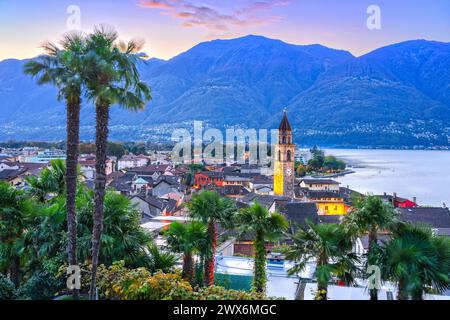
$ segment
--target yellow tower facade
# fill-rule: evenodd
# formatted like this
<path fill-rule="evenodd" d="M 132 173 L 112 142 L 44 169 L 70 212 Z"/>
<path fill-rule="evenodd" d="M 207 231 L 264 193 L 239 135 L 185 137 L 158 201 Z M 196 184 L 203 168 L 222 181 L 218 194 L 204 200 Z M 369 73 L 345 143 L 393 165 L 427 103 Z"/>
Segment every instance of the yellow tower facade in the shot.
<path fill-rule="evenodd" d="M 288 119 L 286 109 L 279 127 L 279 140 L 275 149 L 274 176 L 274 195 L 284 196 L 292 198 L 295 196 L 294 192 L 295 174 L 294 170 L 295 162 L 295 146 L 292 139 L 292 129 Z"/>

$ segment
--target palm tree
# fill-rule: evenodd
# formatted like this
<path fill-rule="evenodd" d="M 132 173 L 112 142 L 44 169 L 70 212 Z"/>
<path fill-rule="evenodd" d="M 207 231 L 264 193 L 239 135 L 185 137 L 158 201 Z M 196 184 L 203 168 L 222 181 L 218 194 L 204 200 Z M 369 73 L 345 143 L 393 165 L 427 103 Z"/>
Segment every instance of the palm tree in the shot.
<path fill-rule="evenodd" d="M 66 119 L 67 133 L 67 156 L 66 160 L 67 166 L 65 178 L 66 178 L 66 200 L 68 223 L 68 234 L 69 236 L 68 247 L 69 264 L 73 266 L 78 265 L 77 254 L 77 226 L 75 200 L 77 181 L 77 168 L 79 149 L 79 128 L 80 120 L 81 98 L 84 82 L 85 64 L 84 60 L 85 48 L 85 39 L 80 33 L 67 33 L 61 42 L 61 48 L 51 42 L 44 45 L 45 55 L 28 62 L 25 66 L 24 72 L 38 78 L 38 84 L 46 84 L 50 83 L 56 85 L 59 91 L 59 98 L 66 100 L 66 109 L 67 115 Z M 74 298 L 78 293 L 74 290 Z"/>
<path fill-rule="evenodd" d="M 56 192 L 57 187 L 56 189 L 55 180 L 52 172 L 49 168 L 45 168 L 40 172 L 39 176 L 32 175 L 25 178 L 25 180 L 29 187 L 29 194 L 33 197 L 39 202 L 43 203 L 47 200 L 47 196 L 51 193 Z"/>
<path fill-rule="evenodd" d="M 442 292 L 450 288 L 450 241 L 448 238 L 435 236 L 429 227 L 419 225 L 401 224 L 394 232 L 392 240 L 386 244 L 384 249 L 383 272 L 383 277 L 387 280 L 393 280 L 397 282 L 398 286 L 398 300 L 406 300 L 410 298 L 417 300 L 423 299 L 423 295 L 427 288 L 432 288 L 438 292 Z"/>
<path fill-rule="evenodd" d="M 212 286 L 214 282 L 215 254 L 217 242 L 217 224 L 219 223 L 226 228 L 230 228 L 233 223 L 233 218 L 236 211 L 234 204 L 231 200 L 221 197 L 217 192 L 209 191 L 204 191 L 193 195 L 191 199 L 187 204 L 187 208 L 188 208 L 192 217 L 193 218 L 201 221 L 208 226 L 207 243 L 206 251 L 203 255 L 205 260 L 204 269 L 204 284 L 207 286 Z"/>
<path fill-rule="evenodd" d="M 23 192 L 12 187 L 7 183 L 0 181 L 0 272 L 10 275 L 10 279 L 18 289 L 21 281 L 21 270 L 24 251 L 22 250 L 24 246 L 23 244 L 30 221 L 31 216 L 34 211 L 32 202 L 27 198 Z"/>
<path fill-rule="evenodd" d="M 54 192 L 57 194 L 62 195 L 65 193 L 66 187 L 66 182 L 67 166 L 64 162 L 64 161 L 60 159 L 55 159 L 57 160 L 53 160 L 50 162 L 50 166 L 51 176 L 53 181 L 54 187 Z M 79 172 L 77 166 L 75 171 L 76 177 L 75 181 L 77 184 L 78 180 Z"/>
<path fill-rule="evenodd" d="M 146 263 L 146 266 L 151 272 L 153 274 L 160 271 L 164 273 L 172 273 L 177 263 L 178 257 L 174 254 L 172 252 L 160 250 L 155 243 L 150 243 L 147 247 L 148 254 L 149 258 L 149 262 Z"/>
<path fill-rule="evenodd" d="M 152 243 L 152 236 L 140 226 L 141 217 L 140 213 L 136 210 L 128 198 L 112 191 L 107 191 L 105 195 L 104 208 L 104 219 L 102 235 L 100 239 L 101 243 L 99 255 L 99 264 L 111 265 L 116 261 L 124 260 L 127 267 L 141 267 L 149 265 L 150 262 L 147 253 L 148 246 Z M 91 246 L 92 230 L 94 222 L 92 213 L 94 206 L 94 193 L 90 190 L 85 189 L 80 191 L 77 197 L 77 205 L 79 213 L 79 256 L 87 260 L 91 255 Z"/>
<path fill-rule="evenodd" d="M 131 41 L 127 44 L 117 41 L 118 36 L 116 32 L 102 27 L 97 29 L 88 37 L 87 46 L 89 59 L 87 63 L 89 67 L 88 84 L 89 96 L 95 101 L 96 117 L 96 163 L 95 168 L 96 172 L 94 184 L 95 190 L 94 222 L 92 240 L 92 278 L 90 295 L 91 299 L 95 299 L 96 277 L 101 241 L 101 235 L 103 227 L 104 203 L 106 180 L 105 168 L 107 155 L 106 156 L 108 137 L 109 109 L 111 105 L 117 104 L 129 110 L 142 110 L 151 98 L 150 89 L 146 84 L 140 81 L 140 75 L 137 69 L 137 64 L 141 57 L 138 52 L 143 46 L 135 41 Z"/>
<path fill-rule="evenodd" d="M 266 264 L 267 254 L 264 241 L 269 240 L 273 241 L 280 237 L 288 229 L 289 224 L 285 217 L 278 213 L 270 213 L 266 208 L 261 206 L 258 202 L 253 205 L 246 209 L 242 209 L 236 216 L 236 225 L 244 232 L 248 232 L 255 235 L 255 240 L 254 244 L 255 248 L 254 278 L 253 282 L 254 290 L 260 293 L 265 293 L 267 280 L 266 273 Z"/>
<path fill-rule="evenodd" d="M 344 224 L 351 229 L 360 234 L 368 234 L 369 246 L 366 263 L 366 270 L 371 265 L 376 265 L 378 241 L 378 233 L 393 226 L 396 220 L 397 213 L 391 205 L 384 202 L 381 198 L 373 196 L 368 196 L 363 199 L 358 198 L 354 198 L 355 207 L 344 219 Z M 370 288 L 370 294 L 371 300 L 378 300 L 378 292 L 377 288 Z"/>
<path fill-rule="evenodd" d="M 62 160 L 59 159 L 51 161 L 50 168 L 44 168 L 39 174 L 39 176 L 32 176 L 26 177 L 26 181 L 30 187 L 30 192 L 32 196 L 37 198 L 38 201 L 42 202 L 42 203 L 46 201 L 46 198 L 49 194 L 62 195 L 65 193 L 66 185 L 66 166 Z"/>
<path fill-rule="evenodd" d="M 28 263 L 30 269 L 35 269 L 40 270 L 45 262 L 53 259 L 60 261 L 63 265 L 67 243 L 67 215 L 65 205 L 65 196 L 61 195 L 48 201 L 45 206 L 41 206 L 35 213 L 33 224 L 29 229 L 26 235 L 24 244 L 27 251 L 30 253 Z"/>
<path fill-rule="evenodd" d="M 183 260 L 182 277 L 191 282 L 193 281 L 194 272 L 193 259 L 193 251 L 200 251 L 199 248 L 201 248 L 206 240 L 207 230 L 206 226 L 200 222 L 192 222 L 188 224 L 184 224 L 177 222 L 173 222 L 165 233 L 165 236 L 169 245 L 173 251 L 178 252 L 183 254 Z"/>
<path fill-rule="evenodd" d="M 309 221 L 306 222 L 307 227 L 298 230 L 294 235 L 292 239 L 294 244 L 287 252 L 286 258 L 295 262 L 295 266 L 290 270 L 290 274 L 294 274 L 302 271 L 309 262 L 316 261 L 315 277 L 317 278 L 318 286 L 318 290 L 316 296 L 316 300 L 327 300 L 328 284 L 334 275 L 343 279 L 350 284 L 353 280 L 353 272 L 358 259 L 352 252 L 353 236 L 349 231 L 338 224 L 326 224 L 316 225 Z"/>

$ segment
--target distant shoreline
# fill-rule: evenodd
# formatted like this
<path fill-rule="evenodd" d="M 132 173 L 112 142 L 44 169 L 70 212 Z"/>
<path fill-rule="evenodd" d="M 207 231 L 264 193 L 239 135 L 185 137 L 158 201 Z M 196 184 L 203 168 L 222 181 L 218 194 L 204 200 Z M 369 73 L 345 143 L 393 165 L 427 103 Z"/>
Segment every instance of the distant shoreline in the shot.
<path fill-rule="evenodd" d="M 317 144 L 318 147 L 323 150 L 359 150 L 394 151 L 437 151 L 450 152 L 450 146 L 438 146 L 428 147 L 420 146 L 422 147 L 414 146 L 373 146 L 333 146 L 321 145 Z M 25 139 L 21 140 L 0 140 L 0 148 L 8 148 L 8 145 L 12 144 L 19 145 L 22 147 L 36 146 L 38 144 L 58 145 L 65 144 L 65 140 L 44 140 Z M 148 139 L 147 141 L 138 139 L 126 141 L 124 140 L 111 138 L 109 141 L 122 144 L 131 143 L 161 144 L 175 144 L 173 141 L 164 139 L 156 140 Z M 301 145 L 297 144 L 295 148 L 302 150 L 310 150 L 314 145 Z M 81 139 L 82 143 L 90 144 L 95 143 L 95 140 Z"/>
<path fill-rule="evenodd" d="M 333 174 L 315 175 L 311 175 L 312 178 L 335 178 L 344 176 L 355 173 L 355 171 L 348 169 L 342 172 Z"/>

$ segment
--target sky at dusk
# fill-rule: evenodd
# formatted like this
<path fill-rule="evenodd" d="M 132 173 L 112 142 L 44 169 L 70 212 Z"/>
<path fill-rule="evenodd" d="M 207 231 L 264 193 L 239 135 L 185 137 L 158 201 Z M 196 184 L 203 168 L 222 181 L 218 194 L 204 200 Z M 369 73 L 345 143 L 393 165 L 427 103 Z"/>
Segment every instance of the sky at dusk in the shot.
<path fill-rule="evenodd" d="M 450 0 L 444 0 L 246 0 L 222 1 L 202 0 L 38 0 L 0 0 L 0 59 L 33 57 L 41 53 L 39 47 L 45 40 L 56 41 L 61 34 L 70 30 L 67 21 L 73 27 L 78 21 L 82 31 L 89 32 L 95 25 L 104 24 L 113 26 L 123 39 L 137 38 L 145 40 L 146 44 L 145 50 L 149 56 L 168 59 L 184 51 L 201 42 L 221 38 L 234 38 L 250 34 L 262 35 L 296 44 L 308 44 L 319 43 L 329 47 L 347 50 L 358 56 L 385 45 L 412 39 L 424 39 L 450 42 Z M 366 9 L 371 5 L 377 5 L 381 11 L 381 30 L 369 30 L 366 23 L 369 16 Z M 72 4 L 80 9 L 79 19 L 72 13 L 67 14 L 67 10 Z"/>

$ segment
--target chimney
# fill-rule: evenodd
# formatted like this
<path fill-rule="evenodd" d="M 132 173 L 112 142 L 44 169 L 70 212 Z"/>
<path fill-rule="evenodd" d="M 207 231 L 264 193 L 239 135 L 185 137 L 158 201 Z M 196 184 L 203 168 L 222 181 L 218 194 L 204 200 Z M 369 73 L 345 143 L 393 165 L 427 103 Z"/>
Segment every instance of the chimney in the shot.
<path fill-rule="evenodd" d="M 387 193 L 385 191 L 384 194 L 385 198 L 387 195 Z"/>
<path fill-rule="evenodd" d="M 396 207 L 396 205 L 397 193 L 395 192 L 394 191 L 393 196 L 391 201 L 393 206 Z"/>
<path fill-rule="evenodd" d="M 413 197 L 412 201 L 416 204 L 417 204 L 417 197 Z"/>
<path fill-rule="evenodd" d="M 442 206 L 444 207 L 442 208 L 447 208 L 446 202 L 443 202 Z"/>

